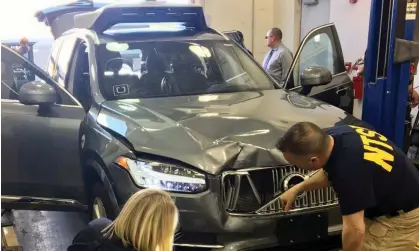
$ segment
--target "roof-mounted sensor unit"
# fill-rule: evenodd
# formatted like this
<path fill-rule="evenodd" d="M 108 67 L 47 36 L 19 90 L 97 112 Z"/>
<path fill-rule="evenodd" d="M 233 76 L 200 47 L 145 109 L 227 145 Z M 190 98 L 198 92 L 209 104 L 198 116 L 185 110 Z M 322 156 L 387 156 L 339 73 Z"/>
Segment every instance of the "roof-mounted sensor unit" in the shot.
<path fill-rule="evenodd" d="M 109 5 L 91 12 L 83 13 L 75 15 L 74 20 L 75 28 L 82 28 L 91 29 L 99 33 L 101 33 L 113 26 L 117 24 L 142 23 L 185 23 L 193 27 L 197 30 L 205 30 L 207 27 L 203 10 L 201 6 L 191 5 L 169 5 L 156 2 L 156 3 L 145 2 L 138 4 L 117 4 Z"/>

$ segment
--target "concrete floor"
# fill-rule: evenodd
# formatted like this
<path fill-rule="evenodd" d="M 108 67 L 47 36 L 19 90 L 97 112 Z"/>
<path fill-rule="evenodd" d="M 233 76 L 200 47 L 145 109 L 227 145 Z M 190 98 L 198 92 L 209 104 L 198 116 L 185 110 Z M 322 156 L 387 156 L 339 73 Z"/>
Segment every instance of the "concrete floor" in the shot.
<path fill-rule="evenodd" d="M 11 212 L 6 212 L 2 218 L 2 222 L 5 221 L 14 222 L 15 227 L 18 240 L 23 247 L 23 251 L 66 251 L 76 234 L 87 225 L 87 215 L 80 213 L 58 212 L 34 211 L 13 211 Z M 190 248 L 176 248 L 175 251 L 196 251 L 196 249 Z M 285 249 L 271 248 L 262 251 L 270 251 L 291 250 L 295 251 L 297 249 Z M 317 247 L 311 247 L 312 248 L 309 250 L 318 251 Z M 203 251 L 209 251 L 207 250 L 199 249 Z"/>
<path fill-rule="evenodd" d="M 10 213 L 6 213 L 2 218 L 6 217 L 8 219 L 14 222 L 17 236 L 24 251 L 65 251 L 70 244 L 77 233 L 87 225 L 87 216 L 83 214 L 79 213 L 54 212 L 36 211 L 13 211 Z"/>

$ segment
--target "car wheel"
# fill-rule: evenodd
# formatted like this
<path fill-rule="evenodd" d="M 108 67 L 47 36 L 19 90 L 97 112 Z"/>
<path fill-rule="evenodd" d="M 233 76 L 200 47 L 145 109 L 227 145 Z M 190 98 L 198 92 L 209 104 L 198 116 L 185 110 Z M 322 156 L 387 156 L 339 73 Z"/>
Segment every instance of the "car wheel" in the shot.
<path fill-rule="evenodd" d="M 98 182 L 93 186 L 93 187 L 91 195 L 90 212 L 90 216 L 92 220 L 100 218 L 107 218 L 113 221 L 116 217 L 111 201 L 107 192 L 102 183 Z"/>

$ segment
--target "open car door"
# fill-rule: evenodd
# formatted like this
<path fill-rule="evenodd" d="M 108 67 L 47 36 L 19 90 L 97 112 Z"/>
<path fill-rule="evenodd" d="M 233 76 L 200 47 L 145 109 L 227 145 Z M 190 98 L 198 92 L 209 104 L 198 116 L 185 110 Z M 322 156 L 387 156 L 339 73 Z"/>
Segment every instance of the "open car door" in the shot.
<path fill-rule="evenodd" d="M 29 81 L 34 81 L 35 79 L 35 75 L 30 71 L 26 71 L 21 65 L 17 64 L 13 64 L 12 68 L 14 73 L 15 81 L 16 86 L 21 86 L 25 83 Z M 34 61 L 33 45 L 36 43 L 32 42 L 29 42 L 28 44 L 29 48 L 29 51 L 22 56 L 26 57 L 32 64 Z M 15 42 L 9 41 L 2 41 L 2 44 L 10 48 L 11 49 L 16 50 L 18 49 L 20 45 L 18 41 L 13 41 Z"/>
<path fill-rule="evenodd" d="M 242 39 L 241 38 L 240 34 L 239 36 L 239 31 L 235 30 L 231 31 L 227 31 L 221 32 L 235 42 L 239 44 L 240 46 L 245 47 L 245 46 Z"/>
<path fill-rule="evenodd" d="M 37 18 L 39 22 L 44 22 L 44 24 L 51 27 L 51 32 L 54 38 L 55 39 L 62 35 L 66 31 L 75 28 L 74 17 L 75 15 L 87 12 L 93 11 L 109 4 L 109 3 L 94 2 L 87 0 L 81 0 L 70 3 L 62 5 L 58 5 L 40 10 L 35 13 L 35 17 Z"/>
<path fill-rule="evenodd" d="M 80 165 L 79 152 L 79 128 L 85 114 L 79 102 L 38 67 L 12 49 L 2 44 L 1 51 L 2 78 L 1 83 L 1 135 L 2 189 L 1 200 L 3 209 L 52 210 L 85 210 L 85 194 L 82 169 Z M 24 83 L 18 82 L 17 69 L 30 73 L 39 80 L 30 79 Z M 41 88 L 48 90 L 56 90 L 52 93 L 39 94 Z M 37 90 L 32 92 L 19 92 L 24 88 Z M 50 95 L 48 103 L 41 99 L 46 95 Z M 51 99 L 57 100 L 54 104 Z M 27 101 L 21 103 L 22 99 Z M 34 88 L 36 85 L 39 89 Z"/>
<path fill-rule="evenodd" d="M 240 46 L 248 53 L 252 56 L 253 56 L 252 52 L 248 49 L 244 43 L 243 36 L 242 38 L 243 34 L 240 31 L 234 30 L 230 31 L 226 31 L 222 32 L 223 34 L 236 43 Z"/>
<path fill-rule="evenodd" d="M 330 23 L 316 28 L 309 32 L 302 41 L 296 53 L 292 64 L 287 76 L 286 84 L 286 88 L 307 96 L 315 98 L 342 109 L 347 112 L 352 114 L 353 110 L 353 102 L 354 98 L 352 82 L 345 69 L 343 54 L 339 38 L 334 24 Z M 314 66 L 325 68 L 332 74 L 332 81 L 324 85 L 312 87 L 302 86 L 301 75 L 306 68 Z"/>

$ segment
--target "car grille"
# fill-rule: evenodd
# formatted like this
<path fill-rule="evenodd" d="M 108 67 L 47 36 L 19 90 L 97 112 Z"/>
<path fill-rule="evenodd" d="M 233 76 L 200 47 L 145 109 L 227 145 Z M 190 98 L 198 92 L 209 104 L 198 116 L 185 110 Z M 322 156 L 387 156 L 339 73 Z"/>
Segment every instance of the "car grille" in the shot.
<path fill-rule="evenodd" d="M 279 167 L 255 168 L 235 171 L 225 171 L 222 176 L 223 199 L 226 211 L 233 214 L 246 215 L 267 215 L 284 213 L 278 196 L 286 190 L 284 183 L 288 182 L 290 186 L 297 184 L 315 173 L 302 170 L 292 166 L 283 166 Z M 299 195 L 291 211 L 291 212 L 302 211 L 327 207 L 336 206 L 338 202 L 336 194 L 330 186 L 326 188 L 310 191 Z"/>

